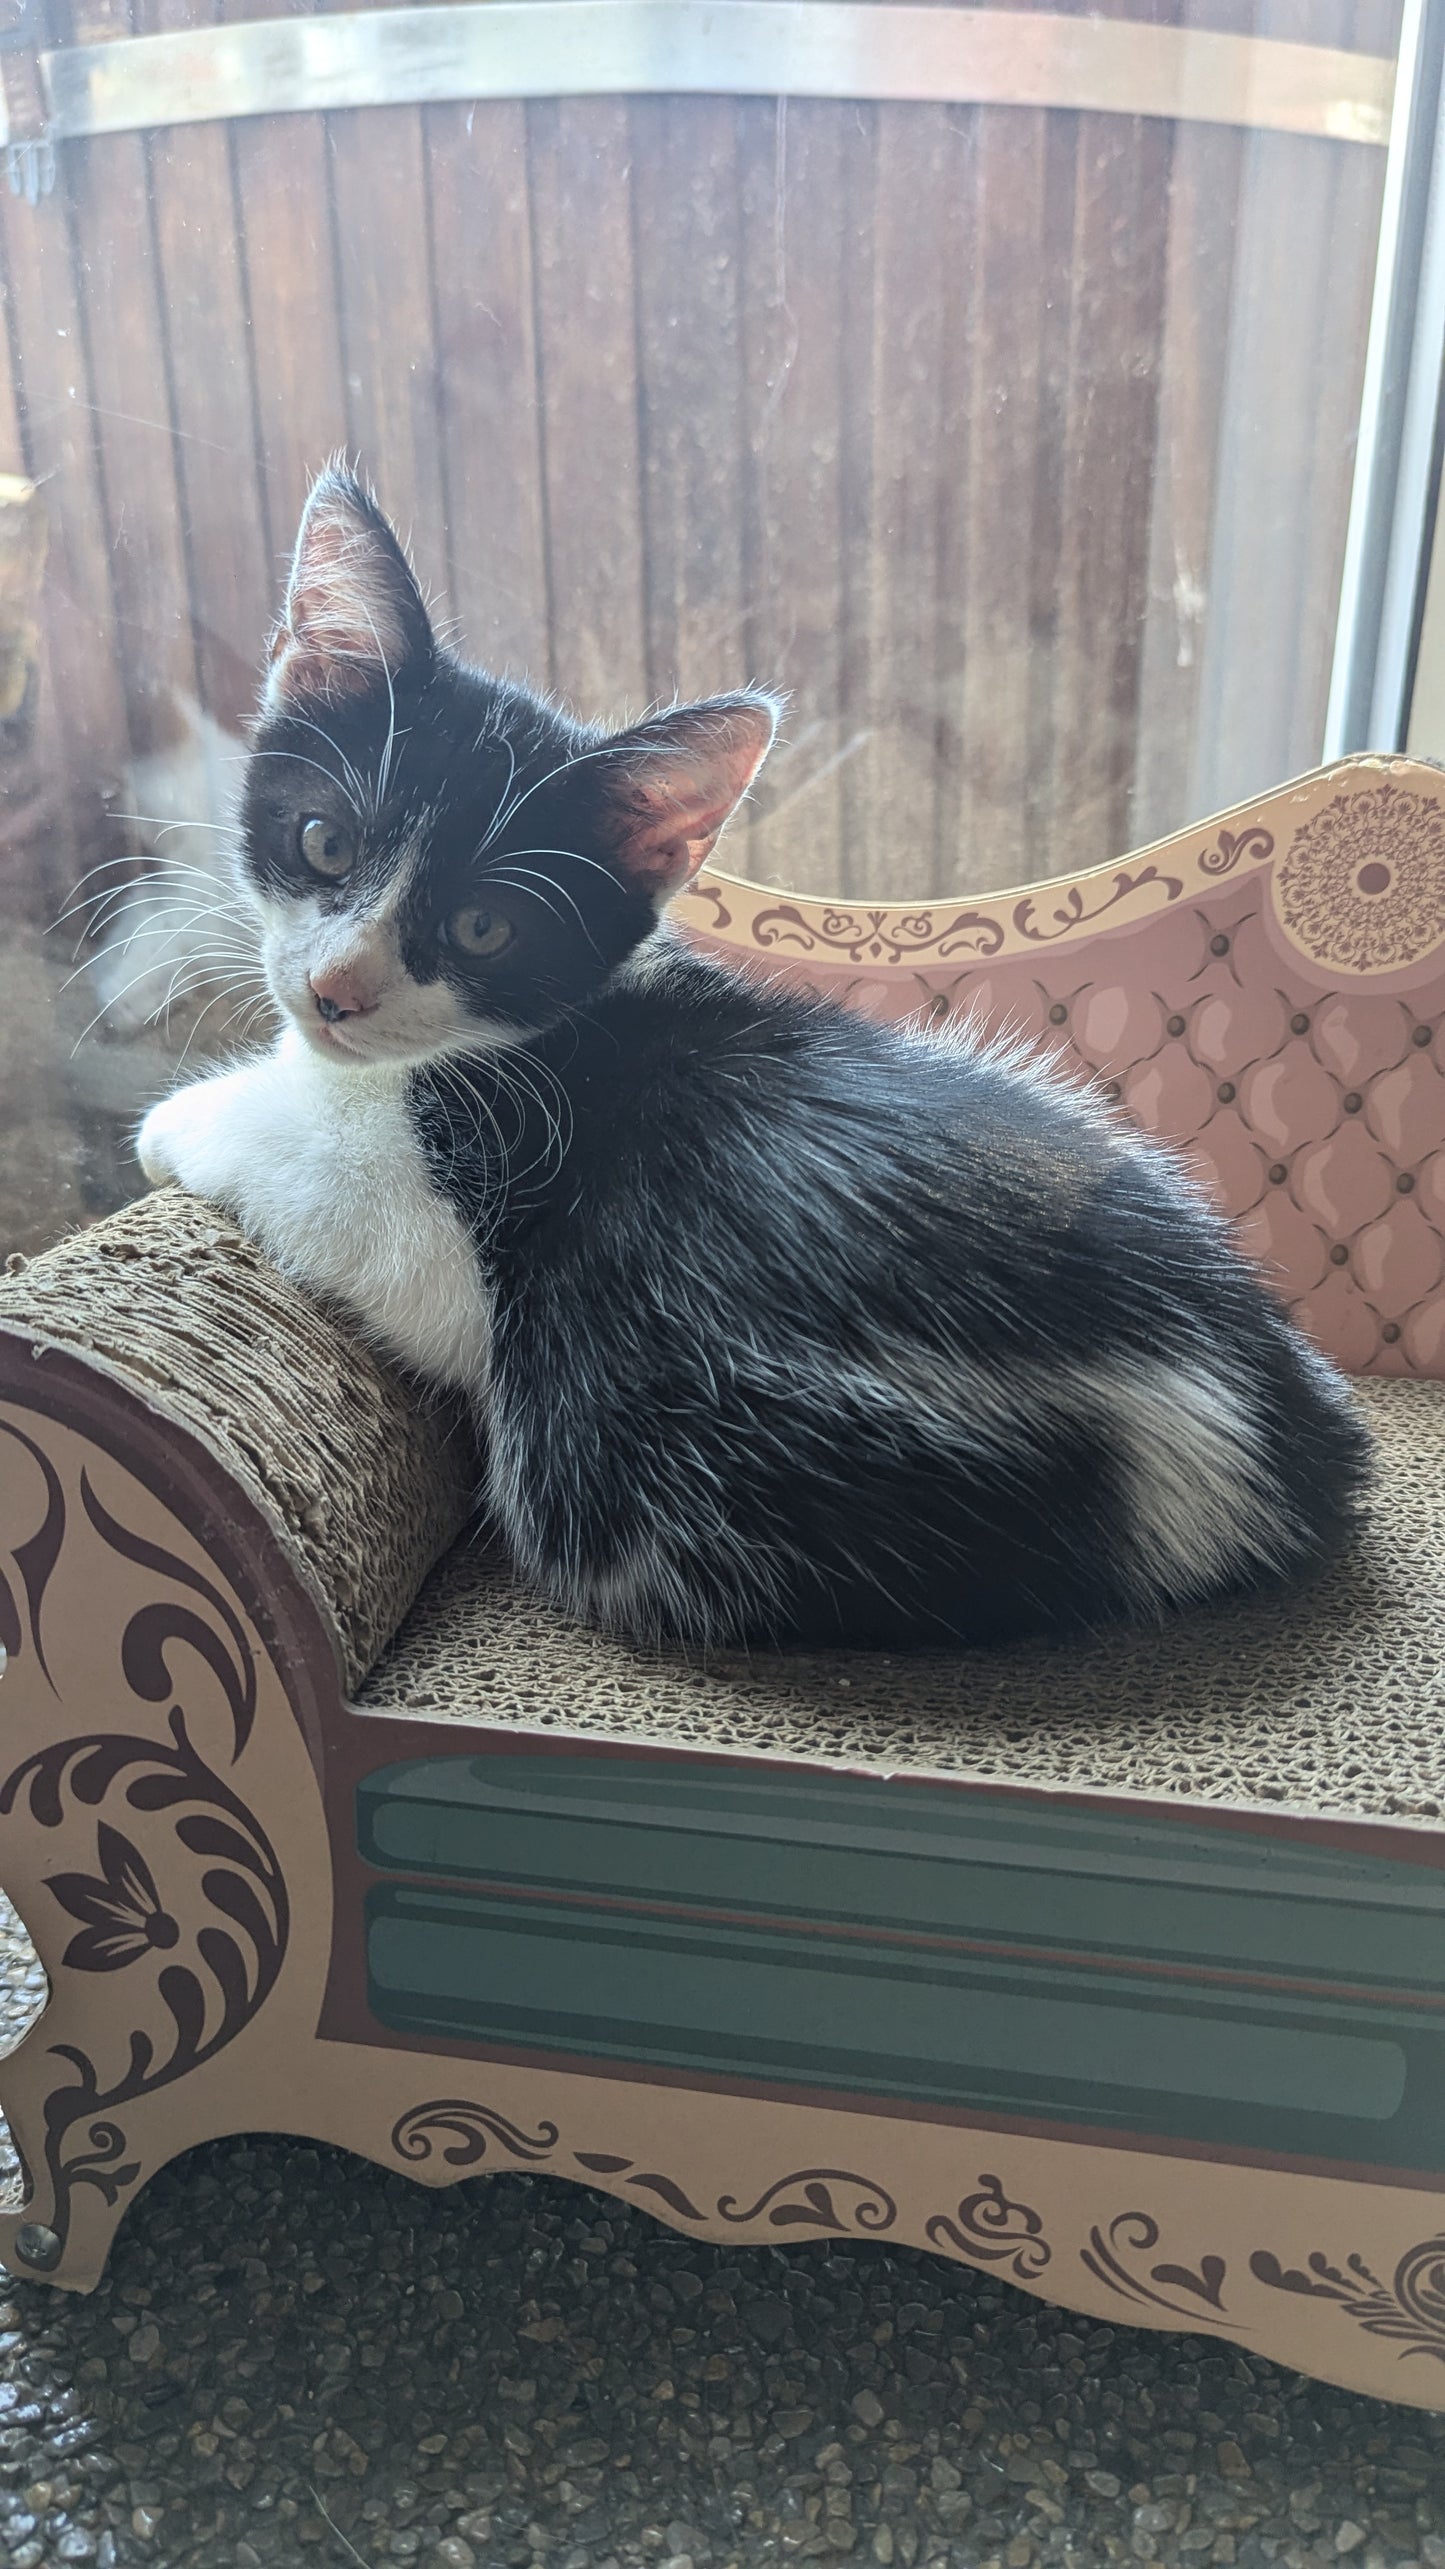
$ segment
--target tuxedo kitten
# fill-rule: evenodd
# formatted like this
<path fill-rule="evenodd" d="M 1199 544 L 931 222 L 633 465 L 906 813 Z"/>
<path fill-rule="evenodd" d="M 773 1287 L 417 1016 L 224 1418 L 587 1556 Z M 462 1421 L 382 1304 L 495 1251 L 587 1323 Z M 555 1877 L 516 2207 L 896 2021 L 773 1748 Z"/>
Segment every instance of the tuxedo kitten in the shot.
<path fill-rule="evenodd" d="M 466 1391 L 485 1430 L 489 1503 L 520 1571 L 569 1611 L 643 1637 L 761 1646 L 989 1643 L 1180 1607 L 1298 1574 L 1347 1535 L 1367 1471 L 1368 1443 L 1337 1374 L 1300 1335 L 1176 1167 L 1038 1064 L 998 1046 L 895 1029 L 719 968 L 668 931 L 665 904 L 705 860 L 772 743 L 775 704 L 751 690 L 660 713 L 611 736 L 464 664 L 438 643 L 401 548 L 367 494 L 335 470 L 317 483 L 302 522 L 244 793 L 241 862 L 283 1031 L 271 1052 L 177 1091 L 145 1118 L 142 1165 L 226 1205 L 286 1272 L 351 1309 L 367 1337 L 421 1375 Z"/>

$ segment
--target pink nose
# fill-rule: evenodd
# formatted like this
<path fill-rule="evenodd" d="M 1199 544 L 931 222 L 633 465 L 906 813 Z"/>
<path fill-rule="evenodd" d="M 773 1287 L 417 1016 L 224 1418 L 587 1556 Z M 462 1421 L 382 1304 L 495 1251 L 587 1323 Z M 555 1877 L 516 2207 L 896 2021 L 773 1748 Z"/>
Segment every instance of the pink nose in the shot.
<path fill-rule="evenodd" d="M 354 966 L 339 965 L 314 972 L 309 976 L 309 984 L 315 997 L 319 1014 L 329 1022 L 367 1012 L 377 1004 L 360 970 Z"/>

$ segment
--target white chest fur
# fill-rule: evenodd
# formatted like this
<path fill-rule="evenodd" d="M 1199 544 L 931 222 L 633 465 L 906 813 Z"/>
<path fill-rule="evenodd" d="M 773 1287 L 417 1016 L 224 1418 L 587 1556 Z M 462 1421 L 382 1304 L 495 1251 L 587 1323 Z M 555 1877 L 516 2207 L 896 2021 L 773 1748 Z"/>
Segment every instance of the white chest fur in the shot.
<path fill-rule="evenodd" d="M 404 1072 L 331 1067 L 289 1028 L 269 1055 L 183 1088 L 150 1110 L 137 1137 L 141 1164 L 153 1182 L 169 1177 L 229 1209 L 283 1271 L 312 1291 L 347 1305 L 373 1343 L 425 1376 L 482 1394 L 488 1373 L 491 1307 L 484 1273 L 459 1217 L 431 1185 L 405 1106 Z"/>

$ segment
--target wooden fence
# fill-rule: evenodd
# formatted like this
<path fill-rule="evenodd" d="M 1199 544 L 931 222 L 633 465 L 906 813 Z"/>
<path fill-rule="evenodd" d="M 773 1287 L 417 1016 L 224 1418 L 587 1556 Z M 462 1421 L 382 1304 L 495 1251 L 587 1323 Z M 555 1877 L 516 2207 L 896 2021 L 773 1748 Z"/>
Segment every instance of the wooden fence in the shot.
<path fill-rule="evenodd" d="M 1058 108 L 597 97 L 357 109 L 122 133 L 61 147 L 57 186 L 36 205 L 1 196 L 0 463 L 42 483 L 52 518 L 41 745 L 66 780 L 114 784 L 128 748 L 163 735 L 176 689 L 239 721 L 308 473 L 335 446 L 350 447 L 412 537 L 418 566 L 476 657 L 523 672 L 593 714 L 758 676 L 792 689 L 791 736 L 732 860 L 777 881 L 855 893 L 991 886 L 1111 854 L 1313 759 L 1320 741 L 1385 154 L 1357 141 Z M 1394 0 L 1124 0 L 1117 14 L 1391 52 Z M 84 44 L 209 20 L 198 0 L 50 0 L 49 40 Z"/>

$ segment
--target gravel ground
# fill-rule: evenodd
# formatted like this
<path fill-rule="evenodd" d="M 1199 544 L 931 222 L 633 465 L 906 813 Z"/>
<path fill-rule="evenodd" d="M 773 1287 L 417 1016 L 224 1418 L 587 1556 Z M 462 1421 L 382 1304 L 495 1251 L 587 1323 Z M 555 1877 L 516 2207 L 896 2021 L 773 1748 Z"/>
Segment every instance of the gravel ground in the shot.
<path fill-rule="evenodd" d="M 88 2300 L 16 2283 L 0 2301 L 0 2561 L 6 2569 L 150 2563 L 154 2569 L 280 2569 L 416 2562 L 420 2569 L 742 2569 L 795 2558 L 980 2569 L 1122 2562 L 1445 2569 L 1445 2421 L 1335 2393 L 1207 2340 L 1121 2330 L 1055 2311 L 988 2277 L 871 2243 L 745 2251 L 676 2237 L 632 2210 L 547 2178 L 506 2174 L 435 2195 L 335 2152 L 265 2139 L 199 2150 L 154 2181 L 123 2226 L 105 2284 Z M 36 1985 L 24 1938 L 0 1921 L 0 2049 L 29 2021 Z"/>

